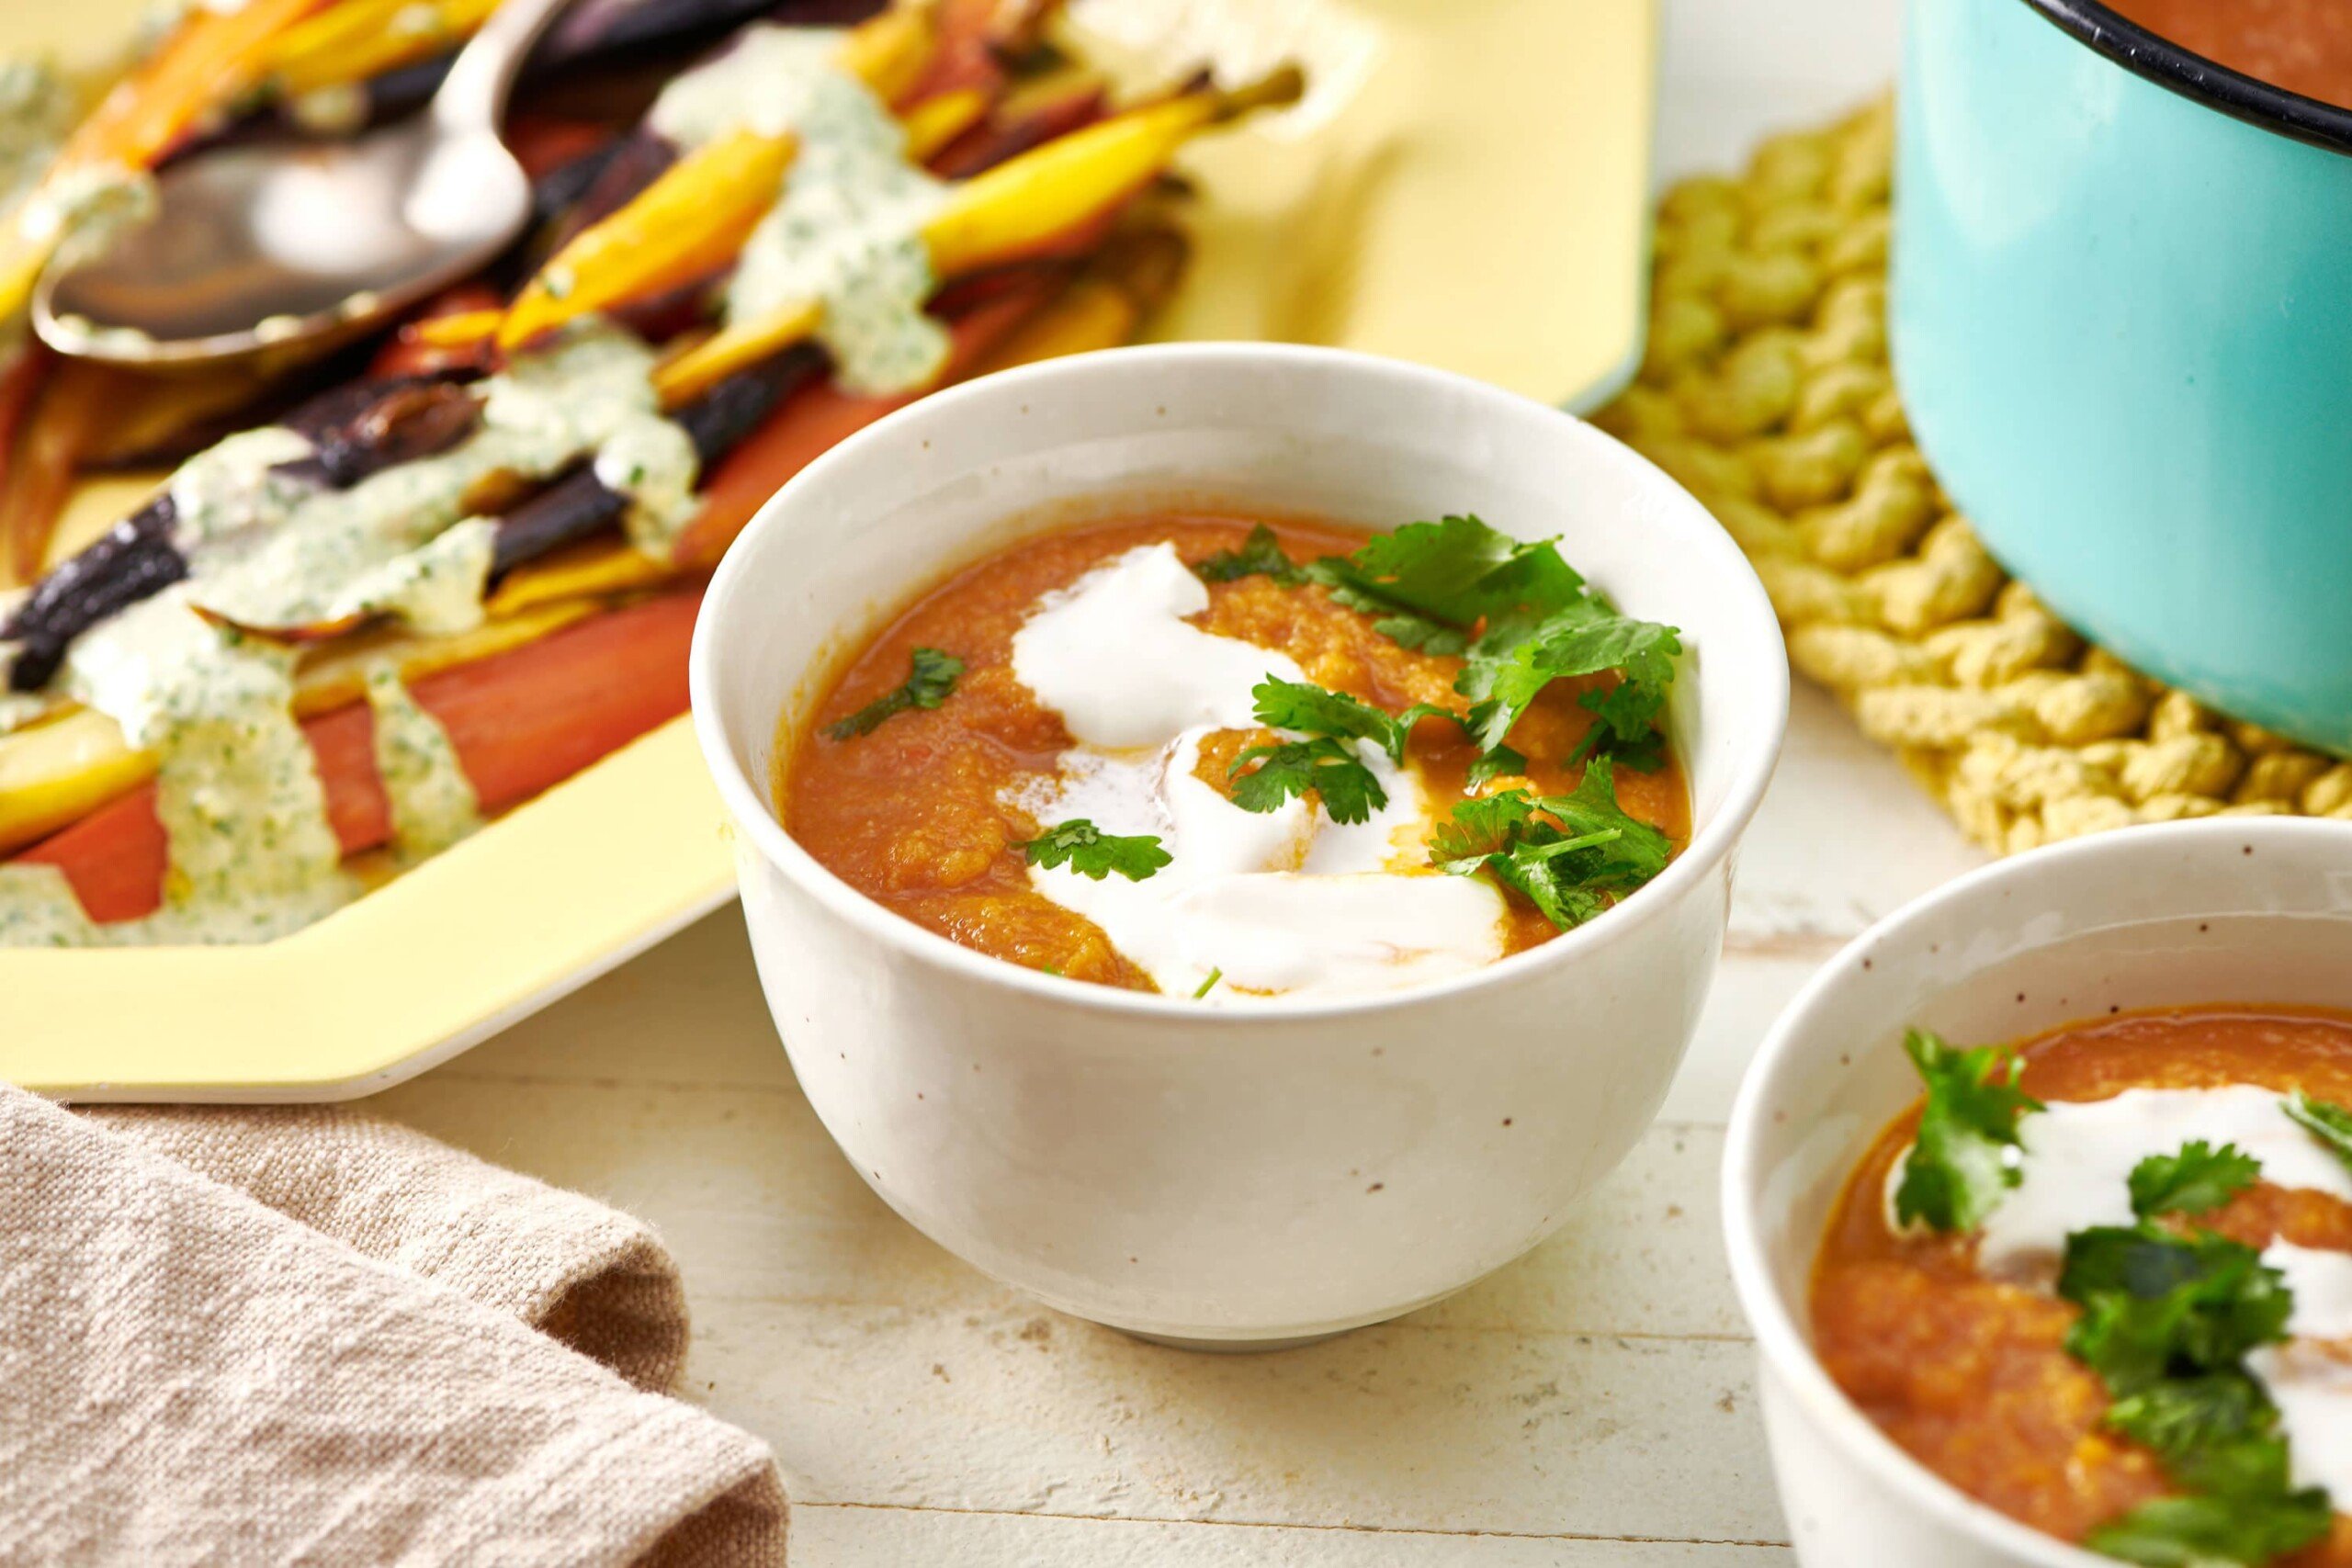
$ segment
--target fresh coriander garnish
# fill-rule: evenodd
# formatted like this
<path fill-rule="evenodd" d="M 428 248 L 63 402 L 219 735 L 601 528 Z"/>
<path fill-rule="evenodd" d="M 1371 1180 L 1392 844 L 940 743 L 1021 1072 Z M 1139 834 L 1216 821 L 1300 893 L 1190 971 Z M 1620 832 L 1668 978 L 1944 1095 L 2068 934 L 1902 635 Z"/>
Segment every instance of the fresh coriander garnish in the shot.
<path fill-rule="evenodd" d="M 1275 811 L 1290 799 L 1314 790 L 1332 820 L 1343 824 L 1363 823 L 1388 803 L 1385 788 L 1350 744 L 1329 736 L 1247 749 L 1237 757 L 1229 772 L 1232 801 L 1245 810 L 1261 813 Z"/>
<path fill-rule="evenodd" d="M 1479 621 L 1498 619 L 1522 610 L 1547 610 L 1572 602 L 1584 592 L 1584 583 L 1548 541 L 1533 544 L 1519 541 L 1467 515 L 1413 524 L 1373 538 L 1348 558 L 1326 558 L 1306 568 L 1309 578 L 1324 585 L 1337 602 L 1375 617 L 1375 628 L 1402 645 L 1439 655 L 1471 651 L 1470 629 Z"/>
<path fill-rule="evenodd" d="M 868 734 L 894 715 L 912 709 L 936 709 L 946 700 L 966 666 L 960 658 L 926 646 L 912 649 L 910 675 L 901 685 L 825 728 L 828 736 L 836 740 L 845 740 Z"/>
<path fill-rule="evenodd" d="M 2338 1104 L 2312 1100 L 2300 1089 L 2281 1103 L 2285 1113 L 2324 1143 L 2348 1168 L 2352 1168 L 2352 1111 Z"/>
<path fill-rule="evenodd" d="M 1667 864 L 1671 846 L 1662 831 L 1629 815 L 1619 806 L 1608 769 L 1593 766 L 1568 795 L 1538 796 L 1521 789 L 1456 803 L 1450 821 L 1438 827 L 1431 838 L 1430 863 L 1442 871 L 1464 875 L 1485 873 L 1529 899 L 1555 925 L 1566 930 L 1593 918 L 1608 907 L 1610 897 L 1628 893 L 1655 876 Z"/>
<path fill-rule="evenodd" d="M 2065 1340 L 2068 1352 L 2100 1374 L 2117 1398 L 2130 1398 L 2165 1379 L 2232 1371 L 2250 1349 L 2282 1338 L 2292 1302 L 2279 1272 L 2263 1264 L 2256 1249 L 2207 1232 L 2185 1235 L 2145 1222 L 2132 1226 L 2094 1226 L 2068 1236 L 2056 1293 L 2084 1308 Z"/>
<path fill-rule="evenodd" d="M 1499 745 L 1481 752 L 1469 767 L 1465 779 L 1465 789 L 1474 795 L 1498 777 L 1525 774 L 1529 766 L 1528 758 L 1508 745 Z"/>
<path fill-rule="evenodd" d="M 1158 837 L 1150 835 L 1120 836 L 1102 833 L 1091 820 L 1076 818 L 1047 828 L 1038 838 L 1022 843 L 1028 864 L 1052 868 L 1067 864 L 1076 873 L 1100 882 L 1114 871 L 1132 881 L 1145 880 L 1172 861 Z"/>
<path fill-rule="evenodd" d="M 1555 680 L 1618 671 L 1620 683 L 1579 699 L 1597 720 L 1578 755 L 1606 753 L 1636 766 L 1654 767 L 1662 757 L 1656 728 L 1681 646 L 1676 628 L 1627 617 L 1565 562 L 1552 541 L 1524 544 L 1470 516 L 1450 516 L 1435 523 L 1417 523 L 1372 540 L 1349 558 L 1326 558 L 1306 570 L 1337 602 L 1375 617 L 1374 627 L 1407 648 L 1465 657 L 1455 688 L 1474 702 L 1466 725 L 1484 752 L 1498 750 L 1536 695 Z"/>
<path fill-rule="evenodd" d="M 1222 968 L 1218 967 L 1213 969 L 1193 994 L 1193 999 L 1204 999 L 1222 978 Z"/>
<path fill-rule="evenodd" d="M 2244 1495 L 2204 1494 L 2154 1498 L 2090 1532 L 2085 1545 L 2105 1556 L 2154 1568 L 2204 1568 L 2221 1564 L 2264 1565 L 2325 1538 L 2332 1528 L 2333 1506 L 2326 1490 L 2315 1487 L 2294 1491 L 2280 1490 Z"/>
<path fill-rule="evenodd" d="M 1903 1225 L 1920 1222 L 1939 1232 L 1976 1230 L 2020 1175 L 2009 1151 L 2021 1147 L 2018 1124 L 2024 1112 L 2042 1110 L 2041 1103 L 2017 1087 L 2024 1065 L 1995 1046 L 1957 1049 L 1928 1031 L 1907 1030 L 1903 1046 L 1926 1085 L 1927 1094 L 1919 1127 L 1895 1195 L 1895 1215 Z"/>
<path fill-rule="evenodd" d="M 2166 1213 L 2198 1214 L 2220 1208 L 2259 1178 L 2260 1162 L 2227 1143 L 2216 1151 L 2204 1139 L 2187 1143 L 2177 1156 L 2148 1156 L 2130 1172 L 2129 1188 L 2134 1213 L 2144 1221 Z"/>
<path fill-rule="evenodd" d="M 1620 684 L 1605 692 L 1587 692 L 1579 702 L 1597 716 L 1586 750 L 1612 752 L 1620 744 L 1648 752 L 1657 747 L 1655 723 L 1674 674 L 1673 660 L 1681 649 L 1676 628 L 1624 616 L 1598 594 L 1589 594 L 1548 615 L 1503 647 L 1508 631 L 1484 634 L 1457 680 L 1457 690 L 1474 700 L 1469 721 L 1473 736 L 1485 749 L 1501 744 L 1538 694 L 1555 680 L 1619 671 Z"/>
<path fill-rule="evenodd" d="M 2152 1450 L 2186 1495 L 2152 1500 L 2091 1531 L 2085 1544 L 2109 1556 L 2161 1568 L 2211 1564 L 2262 1565 L 2324 1538 L 2333 1526 L 2333 1506 L 2324 1488 L 2292 1488 L 2287 1445 L 2274 1404 L 2244 1363 L 2250 1350 L 2283 1339 L 2293 1303 L 2283 1278 L 2254 1248 L 2210 1233 L 2177 1234 L 2144 1216 L 2180 1210 L 2182 1196 L 2211 1208 L 2259 1176 L 2259 1163 L 2226 1145 L 2219 1152 L 2200 1142 L 2141 1163 L 2130 1180 L 2139 1224 L 2093 1227 L 2069 1235 L 2057 1293 L 2083 1309 L 2065 1342 L 2069 1353 L 2098 1374 L 2114 1400 L 2104 1419 L 2107 1427 Z"/>
<path fill-rule="evenodd" d="M 1340 739 L 1365 739 L 1376 742 L 1393 761 L 1401 762 L 1415 727 L 1422 717 L 1439 716 L 1461 726 L 1460 716 L 1436 705 L 1419 704 L 1395 716 L 1350 694 L 1303 682 L 1289 682 L 1270 674 L 1252 689 L 1254 718 L 1269 728 Z"/>
<path fill-rule="evenodd" d="M 1283 587 L 1294 586 L 1305 579 L 1303 570 L 1283 551 L 1273 531 L 1263 523 L 1254 525 L 1240 549 L 1219 551 L 1193 564 L 1192 570 L 1205 582 L 1217 583 L 1228 582 L 1254 575 L 1265 575 Z"/>
<path fill-rule="evenodd" d="M 1351 743 L 1369 739 L 1400 763 L 1414 727 L 1421 717 L 1435 715 L 1461 723 L 1457 716 L 1430 705 L 1419 705 L 1396 716 L 1349 694 L 1269 675 L 1252 689 L 1254 716 L 1260 724 L 1306 737 L 1247 750 L 1237 757 L 1229 772 L 1234 803 L 1252 812 L 1271 812 L 1312 789 L 1335 823 L 1361 823 L 1387 804 L 1386 791 Z"/>

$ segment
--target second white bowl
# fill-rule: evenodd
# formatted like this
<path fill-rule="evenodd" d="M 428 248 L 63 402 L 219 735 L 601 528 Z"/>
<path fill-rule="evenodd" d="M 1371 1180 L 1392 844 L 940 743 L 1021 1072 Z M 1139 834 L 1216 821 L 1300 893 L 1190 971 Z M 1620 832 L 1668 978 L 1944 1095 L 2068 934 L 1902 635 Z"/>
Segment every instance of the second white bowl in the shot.
<path fill-rule="evenodd" d="M 1158 1337 L 1232 1344 L 1307 1337 L 1396 1314 L 1458 1288 L 1534 1246 L 1625 1153 L 1661 1104 L 1708 990 L 1727 916 L 1731 853 L 1771 773 L 1787 710 L 1785 658 L 1770 603 L 1729 537 L 1684 491 L 1629 449 L 1569 416 L 1470 379 L 1362 355 L 1272 345 L 1212 344 L 1110 351 L 1001 375 L 927 399 L 841 445 L 778 493 L 733 547 L 706 598 L 690 666 L 696 730 L 739 832 L 743 900 L 765 990 L 804 1090 L 861 1176 L 916 1226 L 976 1266 L 1072 1313 Z M 1596 922 L 1460 980 L 1357 1000 L 1218 1009 L 1057 979 L 967 951 L 884 909 L 824 871 L 778 824 L 769 790 L 779 718 L 817 698 L 831 652 L 944 572 L 1051 522 L 1157 503 L 1313 513 L 1378 527 L 1466 511 L 1524 538 L 1560 535 L 1566 557 L 1635 614 L 1682 626 L 1690 652 L 1670 708 L 1671 731 L 1693 787 L 1693 840 L 1659 878 Z"/>
<path fill-rule="evenodd" d="M 1837 1389 L 1810 1349 L 1808 1281 L 1829 1214 L 1849 1172 L 1882 1129 L 1921 1092 L 1899 1039 L 1914 1024 L 1969 1045 L 2013 1041 L 2114 1010 L 2226 1002 L 2352 1009 L 2352 824 L 2283 818 L 2235 818 L 2140 827 L 2078 840 L 1994 864 L 1930 893 L 1871 928 L 1824 967 L 1778 1020 L 1743 1083 L 1727 1138 L 1723 1192 L 1725 1235 L 1739 1300 L 1761 1348 L 1760 1386 L 1770 1454 L 1796 1549 L 1806 1568 L 2111 1568 L 2113 1561 L 2055 1540 L 1975 1502 L 1909 1458 Z"/>

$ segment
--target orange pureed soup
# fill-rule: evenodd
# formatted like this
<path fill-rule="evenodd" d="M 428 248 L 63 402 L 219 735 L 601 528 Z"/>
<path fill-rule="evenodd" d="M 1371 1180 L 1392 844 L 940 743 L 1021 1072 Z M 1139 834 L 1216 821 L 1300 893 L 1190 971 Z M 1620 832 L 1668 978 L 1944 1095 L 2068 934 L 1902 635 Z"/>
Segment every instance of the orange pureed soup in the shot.
<path fill-rule="evenodd" d="M 1818 1253 L 1811 1299 L 1815 1351 L 1831 1377 L 1895 1443 L 1962 1490 L 2030 1526 L 2126 1561 L 2352 1565 L 2352 1018 L 2327 1012 L 2215 1006 L 2100 1018 L 2008 1047 L 1962 1051 L 1916 1032 L 1907 1043 L 1929 1093 L 1882 1133 L 1848 1183 Z"/>
<path fill-rule="evenodd" d="M 1688 838 L 1684 779 L 1653 726 L 1669 671 L 1672 630 L 1629 619 L 1581 587 L 1550 545 L 1523 546 L 1465 518 L 1374 536 L 1319 522 L 1155 513 L 1029 537 L 956 572 L 902 609 L 851 658 L 810 714 L 783 737 L 775 791 L 785 827 L 820 863 L 888 909 L 980 953 L 1074 979 L 1205 998 L 1360 992 L 1443 977 L 1535 945 L 1633 892 Z M 1538 674 L 1522 713 L 1484 709 L 1485 742 L 1464 728 L 1477 704 L 1455 688 L 1468 667 L 1497 671 L 1506 619 L 1555 630 L 1521 660 Z M 1398 570 L 1356 569 L 1366 548 L 1405 551 Z M 1631 647 L 1632 664 L 1541 680 Z"/>

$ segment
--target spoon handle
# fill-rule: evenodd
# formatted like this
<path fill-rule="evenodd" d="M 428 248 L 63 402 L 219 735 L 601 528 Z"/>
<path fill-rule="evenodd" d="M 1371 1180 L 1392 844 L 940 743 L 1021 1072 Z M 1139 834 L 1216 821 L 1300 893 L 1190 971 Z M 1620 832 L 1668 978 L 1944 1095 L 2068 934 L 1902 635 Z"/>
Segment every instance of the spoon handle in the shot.
<path fill-rule="evenodd" d="M 530 47 L 568 0 L 504 0 L 459 54 L 429 107 L 432 117 L 445 131 L 496 133 L 506 98 Z"/>

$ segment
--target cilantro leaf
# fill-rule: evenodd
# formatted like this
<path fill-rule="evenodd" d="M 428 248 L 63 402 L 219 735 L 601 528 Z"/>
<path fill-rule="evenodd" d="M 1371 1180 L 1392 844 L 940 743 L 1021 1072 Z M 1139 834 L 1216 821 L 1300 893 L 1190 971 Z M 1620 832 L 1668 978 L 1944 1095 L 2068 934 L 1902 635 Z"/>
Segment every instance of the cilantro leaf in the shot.
<path fill-rule="evenodd" d="M 1221 550 L 1192 565 L 1192 570 L 1206 583 L 1226 583 L 1254 575 L 1264 575 L 1284 588 L 1295 585 L 1306 578 L 1303 570 L 1283 552 L 1273 531 L 1263 523 L 1254 525 L 1239 550 Z"/>
<path fill-rule="evenodd" d="M 1434 653 L 1461 653 L 1468 645 L 1468 632 L 1478 622 L 1528 604 L 1546 610 L 1572 600 L 1584 584 L 1550 542 L 1524 543 L 1490 527 L 1474 516 L 1447 516 L 1437 522 L 1418 522 L 1373 538 L 1348 558 L 1326 558 L 1306 568 L 1310 579 L 1324 585 L 1337 602 L 1375 617 L 1375 627 L 1402 645 Z"/>
<path fill-rule="evenodd" d="M 2332 1529 L 2334 1510 L 2324 1489 L 2308 1488 L 2301 1491 L 2238 1495 L 2216 1494 L 2158 1497 L 2090 1531 L 2084 1544 L 2101 1554 L 2150 1568 L 2215 1568 L 2222 1564 L 2262 1565 L 2324 1539 Z"/>
<path fill-rule="evenodd" d="M 1030 865 L 1054 868 L 1067 864 L 1076 873 L 1100 882 L 1114 871 L 1132 881 L 1145 880 L 1172 862 L 1158 837 L 1150 835 L 1121 836 L 1102 833 L 1091 820 L 1076 818 L 1047 828 L 1039 837 L 1021 844 Z"/>
<path fill-rule="evenodd" d="M 1645 773 L 1655 773 L 1665 763 L 1664 736 L 1657 726 L 1664 704 L 1665 687 L 1625 680 L 1605 690 L 1589 690 L 1579 695 L 1579 703 L 1601 720 L 1589 728 L 1570 760 L 1571 763 L 1596 753 L 1607 756 L 1611 761 Z"/>
<path fill-rule="evenodd" d="M 1535 698 L 1553 681 L 1615 670 L 1623 672 L 1620 685 L 1586 705 L 1597 715 L 1604 750 L 1611 743 L 1641 744 L 1648 741 L 1674 675 L 1673 659 L 1682 650 L 1677 628 L 1623 616 L 1599 598 L 1587 598 L 1527 630 L 1507 650 L 1489 654 L 1482 642 L 1458 676 L 1456 689 L 1474 702 L 1469 719 L 1473 736 L 1483 748 L 1501 744 Z"/>
<path fill-rule="evenodd" d="M 1529 766 L 1527 757 L 1505 744 L 1484 750 L 1470 765 L 1465 779 L 1465 787 L 1472 792 L 1481 790 L 1495 778 L 1509 775 L 1524 775 Z"/>
<path fill-rule="evenodd" d="M 2082 1309 L 2064 1341 L 2067 1351 L 2100 1376 L 2112 1399 L 2103 1425 L 2154 1451 L 2180 1494 L 2146 1502 L 2089 1532 L 2085 1544 L 2109 1556 L 2161 1568 L 2260 1567 L 2324 1538 L 2333 1528 L 2333 1504 L 2324 1488 L 2295 1489 L 2278 1408 L 2245 1363 L 2249 1351 L 2284 1338 L 2294 1302 L 2283 1276 L 2252 1247 L 2205 1230 L 2185 1235 L 2155 1222 L 2158 1215 L 2217 1208 L 2259 1177 L 2260 1163 L 2234 1147 L 2198 1140 L 2173 1156 L 2150 1156 L 2132 1169 L 2128 1184 L 2138 1224 L 2089 1227 L 2068 1236 L 2056 1293 Z"/>
<path fill-rule="evenodd" d="M 2244 1371 L 2235 1369 L 2154 1382 L 2114 1401 L 2105 1418 L 2106 1427 L 2153 1450 L 2170 1465 L 2189 1461 L 2201 1453 L 2230 1452 L 2239 1456 L 2233 1485 L 2258 1486 L 2286 1481 L 2283 1443 L 2272 1447 L 2278 1415 L 2262 1388 Z"/>
<path fill-rule="evenodd" d="M 2016 1087 L 2023 1064 L 1994 1046 L 1957 1049 L 1928 1031 L 1911 1029 L 1903 1044 L 1928 1089 L 1916 1142 L 1906 1156 L 1895 1200 L 1896 1217 L 1903 1224 L 1923 1223 L 1939 1232 L 1975 1230 L 2019 1177 L 2007 1151 L 2021 1146 L 2017 1126 L 2023 1112 L 2041 1110 L 2041 1103 Z"/>
<path fill-rule="evenodd" d="M 2185 1237 L 2146 1224 L 2134 1226 L 2095 1226 L 2069 1235 L 2056 1292 L 2083 1309 L 2065 1340 L 2068 1352 L 2100 1374 L 2113 1394 L 2126 1397 L 2166 1378 L 2234 1370 L 2247 1351 L 2282 1337 L 2293 1301 L 2279 1271 L 2264 1264 L 2256 1249 L 2207 1232 Z"/>
<path fill-rule="evenodd" d="M 1475 703 L 1467 724 L 1483 752 L 1499 749 L 1526 708 L 1551 681 L 1618 669 L 1618 685 L 1580 698 L 1599 721 L 1571 763 L 1592 752 L 1616 755 L 1646 771 L 1659 765 L 1663 755 L 1656 727 L 1681 647 L 1677 629 L 1625 616 L 1565 562 L 1553 541 L 1520 542 L 1470 516 L 1450 516 L 1435 523 L 1417 523 L 1373 539 L 1349 558 L 1325 558 L 1306 570 L 1340 604 L 1374 616 L 1375 628 L 1408 648 L 1466 658 L 1455 688 Z"/>
<path fill-rule="evenodd" d="M 2333 1102 L 2314 1100 L 2300 1090 L 2281 1103 L 2287 1115 L 2312 1133 L 2329 1147 L 2347 1168 L 2352 1168 L 2352 1111 Z"/>
<path fill-rule="evenodd" d="M 933 648 L 920 647 L 911 651 L 910 676 L 901 685 L 827 728 L 825 733 L 834 740 L 846 740 L 870 733 L 889 717 L 910 709 L 936 709 L 946 700 L 966 666 L 962 659 Z"/>
<path fill-rule="evenodd" d="M 2167 1213 L 2196 1214 L 2220 1208 L 2259 1178 L 2260 1162 L 2227 1143 L 2216 1151 L 2204 1139 L 2188 1142 L 2177 1156 L 2149 1156 L 2130 1172 L 2129 1185 L 2134 1214 L 2144 1220 Z"/>
<path fill-rule="evenodd" d="M 1312 739 L 1250 748 L 1240 753 L 1230 769 L 1233 802 L 1246 810 L 1262 813 L 1274 811 L 1289 799 L 1313 790 L 1318 795 L 1324 808 L 1335 822 L 1348 824 L 1366 822 L 1374 810 L 1385 807 L 1388 798 L 1380 782 L 1349 743 L 1325 735 Z"/>
<path fill-rule="evenodd" d="M 1436 705 L 1421 704 L 1393 716 L 1350 694 L 1303 682 L 1289 682 L 1270 674 L 1252 689 L 1254 716 L 1260 724 L 1312 737 L 1374 740 L 1394 761 L 1401 763 L 1414 728 L 1423 716 L 1442 716 L 1460 726 L 1460 716 Z"/>
<path fill-rule="evenodd" d="M 1456 803 L 1450 820 L 1432 832 L 1430 863 L 1454 875 L 1486 874 L 1525 897 L 1557 927 L 1568 930 L 1606 909 L 1610 896 L 1631 892 L 1664 869 L 1672 846 L 1660 830 L 1628 815 L 1618 804 L 1607 768 L 1592 768 L 1568 795 L 1537 796 L 1520 789 Z"/>

